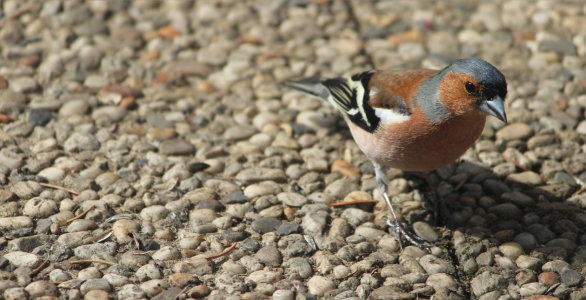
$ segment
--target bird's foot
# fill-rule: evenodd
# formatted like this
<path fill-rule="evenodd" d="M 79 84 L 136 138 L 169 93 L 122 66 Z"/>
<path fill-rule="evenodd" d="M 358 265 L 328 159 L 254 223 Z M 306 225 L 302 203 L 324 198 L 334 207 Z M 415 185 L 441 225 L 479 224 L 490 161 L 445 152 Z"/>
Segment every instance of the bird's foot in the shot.
<path fill-rule="evenodd" d="M 430 246 L 424 244 L 425 240 L 422 239 L 416 235 L 409 232 L 405 230 L 401 224 L 397 220 L 391 221 L 390 219 L 386 218 L 385 222 L 390 229 L 395 231 L 397 240 L 399 244 L 400 249 L 403 250 L 403 245 L 401 240 L 403 236 L 408 242 L 409 242 L 415 246 L 421 248 L 426 248 Z"/>

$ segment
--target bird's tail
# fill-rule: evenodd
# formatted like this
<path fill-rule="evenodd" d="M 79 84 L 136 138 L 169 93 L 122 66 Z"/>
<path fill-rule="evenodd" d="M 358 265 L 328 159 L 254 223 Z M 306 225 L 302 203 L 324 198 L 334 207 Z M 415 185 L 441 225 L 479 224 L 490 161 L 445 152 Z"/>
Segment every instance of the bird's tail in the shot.
<path fill-rule="evenodd" d="M 314 77 L 305 78 L 300 80 L 294 81 L 286 81 L 281 83 L 280 85 L 294 90 L 300 91 L 305 93 L 322 99 L 327 100 L 330 93 L 329 89 L 323 85 L 319 77 L 313 76 Z"/>

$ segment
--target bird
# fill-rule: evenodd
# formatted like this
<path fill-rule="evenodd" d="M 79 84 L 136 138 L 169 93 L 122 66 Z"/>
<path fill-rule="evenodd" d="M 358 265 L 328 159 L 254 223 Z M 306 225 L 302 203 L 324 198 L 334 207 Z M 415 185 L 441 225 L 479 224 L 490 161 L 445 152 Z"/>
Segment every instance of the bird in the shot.
<path fill-rule="evenodd" d="M 400 224 L 388 195 L 388 179 L 386 173 L 386 168 L 396 168 L 405 171 L 429 172 L 455 161 L 478 139 L 484 128 L 487 116 L 492 116 L 506 123 L 507 121 L 504 103 L 507 93 L 507 83 L 504 75 L 495 66 L 480 58 L 464 58 L 452 62 L 440 70 L 423 69 L 405 70 L 372 70 L 358 73 L 349 77 L 322 79 L 316 76 L 294 81 L 285 81 L 281 85 L 327 101 L 333 105 L 343 116 L 357 145 L 374 166 L 376 185 L 390 211 L 393 221 L 387 220 L 387 224 L 395 231 L 400 248 L 403 248 L 401 236 L 417 247 L 425 247 L 419 238 L 413 236 Z"/>

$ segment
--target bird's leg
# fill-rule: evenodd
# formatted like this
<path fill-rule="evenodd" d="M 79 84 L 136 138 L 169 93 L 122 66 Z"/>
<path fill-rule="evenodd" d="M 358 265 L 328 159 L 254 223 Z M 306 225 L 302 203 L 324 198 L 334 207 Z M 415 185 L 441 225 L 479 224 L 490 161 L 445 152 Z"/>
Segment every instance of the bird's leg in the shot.
<path fill-rule="evenodd" d="M 414 245 L 421 248 L 426 247 L 422 243 L 418 242 L 416 237 L 411 236 L 400 224 L 391 202 L 389 198 L 387 193 L 388 183 L 388 179 L 384 170 L 383 167 L 377 164 L 374 164 L 375 168 L 375 174 L 376 178 L 377 186 L 385 201 L 390 211 L 393 218 L 393 222 L 387 219 L 387 225 L 395 230 L 400 249 L 402 250 L 403 248 L 401 237 L 404 237 L 410 242 Z"/>

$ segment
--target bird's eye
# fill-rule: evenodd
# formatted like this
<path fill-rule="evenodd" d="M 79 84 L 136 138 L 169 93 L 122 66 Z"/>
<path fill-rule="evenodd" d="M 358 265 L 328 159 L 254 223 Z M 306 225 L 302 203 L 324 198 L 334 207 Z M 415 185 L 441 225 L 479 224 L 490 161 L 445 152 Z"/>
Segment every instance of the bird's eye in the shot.
<path fill-rule="evenodd" d="M 477 88 L 472 82 L 468 81 L 465 83 L 465 87 L 468 93 L 473 94 L 477 93 Z"/>

